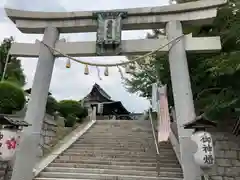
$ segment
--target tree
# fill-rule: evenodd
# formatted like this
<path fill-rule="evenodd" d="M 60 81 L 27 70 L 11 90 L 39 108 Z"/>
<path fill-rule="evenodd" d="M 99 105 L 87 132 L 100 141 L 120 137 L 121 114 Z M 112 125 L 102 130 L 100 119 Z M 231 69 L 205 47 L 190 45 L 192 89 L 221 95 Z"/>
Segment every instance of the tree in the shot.
<path fill-rule="evenodd" d="M 221 35 L 222 49 L 221 53 L 215 54 L 194 54 L 188 55 L 188 61 L 192 87 L 193 95 L 197 114 L 205 113 L 206 115 L 212 119 L 236 118 L 237 115 L 234 109 L 239 106 L 240 101 L 239 97 L 240 93 L 239 89 L 240 87 L 240 83 L 238 79 L 240 78 L 240 58 L 239 60 L 240 52 L 240 45 L 239 47 L 240 39 L 240 14 L 239 10 L 240 4 L 235 3 L 235 1 L 229 1 L 228 5 L 219 9 L 218 15 L 214 22 L 211 26 L 196 27 L 192 27 L 184 30 L 185 33 L 193 32 L 193 36 L 212 36 Z M 161 80 L 161 82 L 168 85 L 168 93 L 170 100 L 170 105 L 173 105 L 171 84 L 169 68 L 166 55 L 161 57 L 157 56 L 151 56 L 152 61 L 145 66 L 142 63 L 140 66 L 135 72 L 131 73 L 131 78 L 126 79 L 125 84 L 127 89 L 131 92 L 140 92 L 140 95 L 147 98 L 151 97 L 151 84 L 157 80 Z M 153 33 L 152 37 L 157 39 L 156 33 Z"/>
<path fill-rule="evenodd" d="M 24 86 L 25 84 L 25 76 L 23 73 L 23 69 L 22 69 L 20 60 L 10 55 L 7 67 L 6 72 L 4 79 L 15 83 L 21 86 Z M 1 44 L 0 45 L 0 76 L 2 77 L 4 70 L 8 53 L 10 49 L 12 43 L 14 42 L 13 37 L 9 37 L 11 38 L 5 38 Z"/>
<path fill-rule="evenodd" d="M 46 112 L 51 115 L 54 115 L 55 112 L 59 110 L 58 102 L 57 101 L 53 96 L 49 95 L 47 101 L 46 108 Z"/>
<path fill-rule="evenodd" d="M 0 82 L 0 113 L 7 114 L 11 114 L 15 111 L 19 111 L 20 110 L 24 107 L 25 103 L 25 96 L 24 92 L 21 88 L 14 84 L 9 82 Z"/>

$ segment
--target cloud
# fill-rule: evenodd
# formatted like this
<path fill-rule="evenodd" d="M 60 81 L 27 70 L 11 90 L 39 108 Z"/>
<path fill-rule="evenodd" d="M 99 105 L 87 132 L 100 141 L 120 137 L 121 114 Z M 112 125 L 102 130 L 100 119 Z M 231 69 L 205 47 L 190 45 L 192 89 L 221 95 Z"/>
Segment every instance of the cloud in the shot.
<path fill-rule="evenodd" d="M 69 98 L 78 100 L 84 97 L 91 89 L 92 85 L 96 82 L 115 100 L 121 100 L 123 104 L 129 111 L 140 112 L 148 108 L 149 104 L 148 100 L 139 97 L 135 94 L 128 93 L 122 84 L 121 76 L 117 68 L 109 68 L 109 76 L 107 77 L 103 76 L 104 69 L 101 68 L 100 72 L 102 80 L 99 80 L 97 71 L 95 67 L 90 67 L 90 73 L 88 76 L 84 75 L 84 66 L 78 63 L 72 63 L 72 67 L 69 69 L 65 68 L 65 58 L 58 58 L 56 61 L 52 79 L 50 89 L 54 96 L 58 99 L 67 99 Z M 43 35 L 33 35 L 23 34 L 18 30 L 16 28 L 14 24 L 4 16 L 3 6 L 5 2 L 7 7 L 35 11 L 59 11 L 90 10 L 118 9 L 127 8 L 163 5 L 168 4 L 168 0 L 158 1 L 160 0 L 131 0 L 133 1 L 125 0 L 90 0 L 86 1 L 72 0 L 70 4 L 68 0 L 59 0 L 61 1 L 53 0 L 9 0 L 6 2 L 0 1 L 0 27 L 1 31 L 0 38 L 0 42 L 4 37 L 14 36 L 17 42 L 33 42 L 37 39 L 41 39 Z M 27 79 L 27 87 L 31 87 L 33 80 L 37 62 L 37 59 L 27 58 L 22 58 L 22 63 Z M 96 33 L 80 33 L 78 34 L 62 34 L 60 38 L 64 37 L 68 39 L 68 41 L 92 41 L 96 40 Z M 82 58 L 88 61 L 101 62 L 118 62 L 123 59 L 126 59 L 123 57 L 94 57 L 90 58 Z M 129 31 L 127 32 L 123 32 L 123 39 L 133 39 L 144 38 L 146 34 L 146 31 Z"/>
<path fill-rule="evenodd" d="M 169 2 L 169 0 L 160 0 L 162 1 L 156 0 L 147 0 L 149 1 L 143 0 L 99 0 L 89 0 L 86 2 L 81 1 L 77 0 L 72 0 L 70 4 L 68 0 L 60 0 L 61 4 L 66 8 L 64 9 L 71 11 L 76 10 L 108 10 L 117 9 L 130 8 L 143 7 L 147 7 L 167 5 Z"/>
<path fill-rule="evenodd" d="M 65 8 L 61 5 L 60 5 L 58 0 L 49 0 L 51 1 L 43 0 L 8 0 L 5 2 L 5 6 L 8 7 L 16 9 L 26 10 L 37 11 L 65 11 Z"/>
<path fill-rule="evenodd" d="M 6 21 L 5 20 L 5 14 L 4 9 L 0 7 L 0 22 Z"/>

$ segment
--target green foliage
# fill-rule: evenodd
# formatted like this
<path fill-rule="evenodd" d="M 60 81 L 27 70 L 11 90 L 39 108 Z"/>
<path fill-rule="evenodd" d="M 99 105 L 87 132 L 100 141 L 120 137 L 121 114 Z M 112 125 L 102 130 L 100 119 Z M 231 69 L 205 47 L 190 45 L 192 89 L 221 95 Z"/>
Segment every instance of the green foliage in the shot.
<path fill-rule="evenodd" d="M 77 118 L 75 115 L 71 114 L 67 116 L 65 122 L 65 127 L 72 127 L 76 124 Z"/>
<path fill-rule="evenodd" d="M 25 103 L 25 96 L 24 92 L 21 88 L 14 84 L 9 82 L 3 81 L 5 82 L 0 82 L 0 113 L 7 114 L 12 114 L 14 110 L 15 111 L 18 111 L 22 109 L 24 107 Z"/>
<path fill-rule="evenodd" d="M 46 107 L 46 112 L 51 115 L 54 115 L 55 112 L 59 110 L 59 108 L 57 100 L 52 96 L 48 96 Z"/>
<path fill-rule="evenodd" d="M 88 116 L 88 112 L 87 108 L 82 107 L 81 110 L 81 111 L 78 116 L 79 120 L 78 118 L 78 122 L 82 122 L 83 119 Z"/>
<path fill-rule="evenodd" d="M 66 118 L 71 114 L 71 115 L 75 115 L 78 119 L 78 121 L 80 121 L 85 117 L 87 116 L 87 111 L 82 107 L 80 102 L 73 100 L 63 100 L 59 102 L 59 111 L 62 116 Z"/>
<path fill-rule="evenodd" d="M 193 33 L 193 36 L 197 36 L 201 37 L 206 36 L 216 36 L 220 35 L 222 44 L 222 51 L 217 54 L 188 54 L 188 60 L 189 70 L 194 100 L 197 114 L 205 113 L 210 119 L 219 120 L 229 118 L 236 118 L 235 108 L 239 107 L 240 103 L 240 55 L 240 4 L 230 0 L 227 6 L 225 6 L 219 9 L 218 15 L 214 22 L 211 26 L 200 27 L 191 27 L 187 29 L 184 29 L 184 32 Z M 170 105 L 173 105 L 172 91 L 171 84 L 170 73 L 167 54 L 161 57 L 157 56 L 151 57 L 152 61 L 146 65 L 140 65 L 134 73 L 131 73 L 131 77 L 126 80 L 125 83 L 126 88 L 132 93 L 139 92 L 141 96 L 149 98 L 151 97 L 151 84 L 155 82 L 159 79 L 164 84 L 168 84 L 168 93 Z M 156 32 L 154 32 L 152 37 L 156 39 Z"/>
<path fill-rule="evenodd" d="M 21 62 L 17 58 L 13 57 L 10 55 L 4 80 L 8 80 L 7 81 L 13 82 L 21 86 L 24 86 L 25 84 L 25 75 L 23 74 L 23 70 L 21 66 Z M 6 62 L 8 52 L 10 49 L 12 43 L 14 42 L 13 37 L 11 37 L 3 40 L 3 41 L 0 45 L 0 74 L 1 78 L 2 76 Z"/>

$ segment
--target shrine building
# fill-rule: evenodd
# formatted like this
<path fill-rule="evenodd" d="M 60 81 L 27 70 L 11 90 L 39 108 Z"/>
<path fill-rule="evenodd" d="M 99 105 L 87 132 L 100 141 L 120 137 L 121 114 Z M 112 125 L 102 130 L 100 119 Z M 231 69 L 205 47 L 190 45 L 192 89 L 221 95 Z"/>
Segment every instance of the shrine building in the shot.
<path fill-rule="evenodd" d="M 92 88 L 89 94 L 83 98 L 82 102 L 84 107 L 86 107 L 90 113 L 92 111 L 93 107 L 96 107 L 97 111 L 97 118 L 98 120 L 105 119 L 118 119 L 131 120 L 130 113 L 123 105 L 121 102 L 122 101 L 116 101 L 112 100 L 110 96 L 97 84 L 95 83 Z"/>

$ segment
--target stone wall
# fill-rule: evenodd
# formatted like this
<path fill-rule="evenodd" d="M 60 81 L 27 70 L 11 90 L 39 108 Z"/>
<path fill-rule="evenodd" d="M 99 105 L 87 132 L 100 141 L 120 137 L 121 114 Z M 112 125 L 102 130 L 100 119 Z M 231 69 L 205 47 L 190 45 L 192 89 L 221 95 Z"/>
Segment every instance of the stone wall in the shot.
<path fill-rule="evenodd" d="M 211 180 L 240 180 L 240 136 L 236 137 L 231 133 L 233 126 L 235 122 L 233 121 L 226 121 L 226 122 L 219 124 L 217 129 L 211 131 L 213 139 L 215 151 L 216 161 L 216 163 L 213 168 L 209 171 L 206 173 L 210 176 Z"/>
<path fill-rule="evenodd" d="M 51 143 L 55 141 L 57 137 L 56 138 L 57 130 L 57 124 L 53 117 L 49 115 L 46 114 L 45 117 L 44 122 L 43 124 L 40 139 L 39 149 L 40 147 L 39 158 L 41 158 L 46 152 L 47 154 L 50 148 L 51 148 L 53 144 Z"/>

